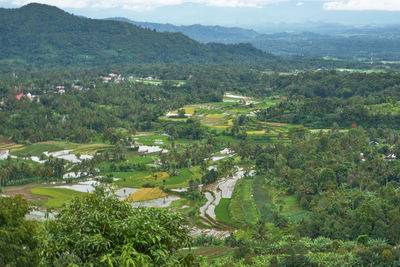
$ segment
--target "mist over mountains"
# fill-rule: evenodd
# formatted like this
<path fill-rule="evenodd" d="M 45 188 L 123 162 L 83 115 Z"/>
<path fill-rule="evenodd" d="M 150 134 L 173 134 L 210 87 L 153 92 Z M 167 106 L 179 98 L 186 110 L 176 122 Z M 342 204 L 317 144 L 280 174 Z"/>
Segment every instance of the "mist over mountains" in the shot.
<path fill-rule="evenodd" d="M 312 25 L 312 28 L 305 25 L 298 25 L 298 31 L 294 30 L 286 32 L 281 32 L 269 34 L 263 34 L 253 30 L 236 27 L 206 26 L 197 24 L 180 26 L 169 24 L 133 21 L 126 18 L 117 18 L 107 19 L 128 22 L 144 28 L 155 30 L 159 32 L 180 32 L 189 37 L 201 43 L 208 43 L 212 42 L 228 44 L 249 43 L 266 52 L 282 56 L 291 57 L 337 58 L 342 60 L 361 61 L 374 61 L 396 61 L 400 60 L 400 28 L 398 25 L 353 27 L 336 24 L 328 24 L 324 23 Z M 301 27 L 309 30 L 304 32 Z"/>

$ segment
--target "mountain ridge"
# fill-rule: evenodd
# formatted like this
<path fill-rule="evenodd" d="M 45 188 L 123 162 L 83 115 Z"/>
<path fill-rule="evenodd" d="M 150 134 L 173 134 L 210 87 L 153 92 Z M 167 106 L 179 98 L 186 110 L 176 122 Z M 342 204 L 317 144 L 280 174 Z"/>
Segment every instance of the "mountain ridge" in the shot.
<path fill-rule="evenodd" d="M 32 3 L 17 9 L 0 9 L 0 45 L 5 48 L 0 51 L 0 60 L 20 61 L 37 65 L 61 64 L 68 65 L 93 65 L 116 64 L 145 63 L 208 63 L 247 62 L 276 60 L 275 56 L 269 55 L 248 44 L 231 45 L 209 44 L 201 44 L 180 33 L 157 32 L 139 27 L 125 22 L 90 19 L 78 17 L 53 6 Z"/>
<path fill-rule="evenodd" d="M 128 22 L 142 27 L 164 32 L 180 32 L 197 41 L 202 43 L 217 42 L 227 44 L 233 44 L 245 42 L 251 44 L 262 51 L 280 56 L 293 57 L 336 58 L 343 60 L 358 61 L 369 61 L 371 53 L 373 51 L 376 60 L 383 61 L 400 60 L 400 31 L 398 26 L 394 25 L 388 25 L 384 27 L 358 27 L 336 26 L 334 32 L 332 29 L 333 25 L 321 25 L 321 29 L 315 32 L 310 30 L 306 30 L 298 32 L 280 32 L 267 34 L 248 29 L 235 27 L 211 26 L 206 26 L 198 24 L 178 26 L 172 24 L 168 24 L 145 22 L 141 22 L 119 17 L 105 19 Z"/>

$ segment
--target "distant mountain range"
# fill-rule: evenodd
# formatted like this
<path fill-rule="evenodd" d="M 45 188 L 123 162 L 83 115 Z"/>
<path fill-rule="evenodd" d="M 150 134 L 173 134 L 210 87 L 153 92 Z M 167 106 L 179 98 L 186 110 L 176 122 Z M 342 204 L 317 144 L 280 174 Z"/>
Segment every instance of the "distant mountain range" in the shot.
<path fill-rule="evenodd" d="M 329 24 L 321 24 L 319 27 L 315 26 L 314 30 L 319 32 L 305 32 L 262 34 L 252 30 L 235 27 L 207 26 L 200 25 L 178 26 L 170 24 L 165 24 L 133 21 L 126 18 L 116 18 L 108 18 L 107 20 L 123 21 L 131 23 L 147 29 L 155 30 L 159 32 L 180 32 L 189 37 L 202 43 L 214 42 L 227 44 L 250 43 L 256 47 L 266 52 L 282 56 L 297 57 L 337 58 L 344 60 L 353 60 L 370 61 L 371 59 L 377 61 L 389 60 L 400 61 L 400 28 L 398 25 L 375 27 L 353 27 Z"/>
<path fill-rule="evenodd" d="M 180 33 L 158 32 L 119 21 L 94 20 L 75 16 L 55 7 L 41 4 L 30 4 L 17 9 L 0 9 L 0 64 L 7 62 L 16 62 L 32 64 L 39 66 L 48 65 L 96 65 L 142 63 L 214 63 L 237 62 L 256 62 L 275 61 L 276 57 L 265 53 L 248 44 L 229 45 L 219 44 L 203 44 L 193 40 Z"/>
<path fill-rule="evenodd" d="M 110 20 L 128 22 L 141 27 L 153 30 L 160 32 L 180 32 L 189 37 L 200 42 L 205 43 L 213 42 L 220 43 L 226 43 L 230 44 L 234 43 L 249 42 L 249 41 L 257 38 L 260 34 L 256 31 L 235 27 L 209 26 L 205 26 L 197 24 L 195 25 L 182 26 L 178 26 L 171 24 L 163 24 L 159 23 L 143 22 L 133 21 L 126 18 L 117 17 L 115 18 L 108 18 L 105 20 Z"/>

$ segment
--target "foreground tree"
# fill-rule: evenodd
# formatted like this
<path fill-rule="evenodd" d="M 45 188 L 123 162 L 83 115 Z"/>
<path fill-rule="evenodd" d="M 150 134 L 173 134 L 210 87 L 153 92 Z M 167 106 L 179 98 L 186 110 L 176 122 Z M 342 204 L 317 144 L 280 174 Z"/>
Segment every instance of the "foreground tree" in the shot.
<path fill-rule="evenodd" d="M 15 197 L 8 197 L 6 198 L 0 197 L 0 266 L 37 266 L 39 259 L 39 228 L 36 222 L 25 220 L 25 215 L 30 211 L 28 202 L 19 196 Z"/>
<path fill-rule="evenodd" d="M 49 266 L 54 265 L 61 266 L 75 264 L 82 266 L 168 266 L 180 263 L 179 259 L 173 255 L 177 250 L 190 245 L 190 239 L 188 235 L 188 229 L 183 226 L 183 216 L 165 209 L 132 208 L 129 203 L 119 201 L 116 196 L 112 195 L 103 188 L 97 188 L 93 194 L 87 194 L 75 199 L 62 209 L 55 219 L 47 221 L 46 226 L 48 237 L 44 249 L 42 259 L 42 266 Z"/>

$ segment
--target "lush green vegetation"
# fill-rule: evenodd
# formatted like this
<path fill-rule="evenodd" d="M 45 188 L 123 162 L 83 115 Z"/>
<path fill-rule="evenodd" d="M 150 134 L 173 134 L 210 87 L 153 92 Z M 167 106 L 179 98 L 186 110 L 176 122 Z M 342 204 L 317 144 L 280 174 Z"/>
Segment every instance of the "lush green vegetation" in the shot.
<path fill-rule="evenodd" d="M 266 54 L 248 44 L 231 45 L 215 44 L 201 44 L 179 33 L 161 33 L 138 27 L 128 23 L 112 21 L 81 18 L 67 13 L 55 7 L 37 4 L 30 4 L 18 9 L 0 9 L 0 29 L 2 33 L 0 40 L 2 50 L 0 55 L 2 59 L 0 64 L 9 68 L 8 64 L 16 65 L 57 66 L 79 65 L 86 66 L 114 64 L 141 63 L 178 63 L 214 63 L 247 61 L 251 62 L 276 60 L 274 56 Z"/>
<path fill-rule="evenodd" d="M 5 198 L 0 196 L 0 233 L 0 264 L 3 266 L 37 266 L 40 260 L 40 256 L 39 258 L 41 237 L 40 235 L 41 231 L 39 225 L 32 221 L 26 221 L 24 217 L 30 211 L 29 202 L 19 197 Z"/>
<path fill-rule="evenodd" d="M 43 265 L 61 265 L 73 262 L 80 265 L 87 265 L 91 264 L 102 265 L 116 264 L 121 265 L 161 266 L 179 262 L 179 258 L 173 258 L 174 254 L 177 250 L 190 244 L 186 229 L 182 229 L 183 217 L 178 214 L 158 209 L 134 209 L 128 204 L 108 195 L 105 190 L 98 189 L 94 194 L 87 194 L 75 199 L 60 211 L 56 218 L 45 225 L 47 233 L 46 242 L 44 248 L 45 253 L 41 260 Z"/>
<path fill-rule="evenodd" d="M 127 259 L 132 265 L 167 266 L 172 264 L 187 266 L 223 266 L 229 264 L 236 266 L 330 266 L 340 265 L 369 266 L 399 265 L 400 255 L 397 245 L 400 240 L 400 164 L 400 139 L 397 125 L 400 78 L 398 73 L 353 73 L 320 71 L 289 74 L 269 73 L 259 66 L 134 65 L 102 70 L 98 68 L 57 71 L 46 73 L 34 71 L 1 76 L 0 83 L 0 173 L 1 189 L 5 195 L 12 196 L 21 193 L 44 212 L 47 207 L 56 208 L 60 215 L 37 226 L 42 229 L 39 259 L 46 265 L 125 264 Z M 149 203 L 170 208 L 136 210 L 106 193 L 85 194 L 58 187 L 72 185 L 88 186 L 96 182 L 113 185 L 120 195 L 138 189 L 144 194 L 141 199 L 150 199 L 144 193 L 164 197 Z M 207 258 L 187 256 L 185 264 L 180 256 L 188 255 L 186 250 L 176 251 L 190 244 L 184 224 L 193 229 L 194 243 Z M 154 77 L 165 82 L 157 85 L 121 79 L 129 77 Z M 41 101 L 31 101 L 26 97 L 16 98 L 20 93 L 37 95 Z M 72 150 L 62 155 L 45 156 L 43 152 L 58 152 L 63 150 Z M 31 253 L 15 248 L 15 259 L 19 260 L 20 254 Z M 184 229 L 183 233 L 168 233 L 169 223 L 176 231 Z M 21 215 L 15 224 L 26 224 Z M 168 81 L 186 81 L 178 86 Z M 225 197 L 219 202 L 216 197 L 219 193 Z M 13 266 L 12 259 L 1 260 Z M 64 85 L 64 92 L 60 93 L 58 85 Z M 182 212 L 184 219 L 174 212 Z"/>
<path fill-rule="evenodd" d="M 229 213 L 234 221 L 250 225 L 254 225 L 258 221 L 259 217 L 258 211 L 256 207 L 255 203 L 253 199 L 253 195 L 252 186 L 253 180 L 249 179 L 243 179 L 238 182 L 235 188 L 232 199 L 229 205 Z"/>
<path fill-rule="evenodd" d="M 32 194 L 37 195 L 49 197 L 51 198 L 47 201 L 46 201 L 44 205 L 49 208 L 59 208 L 69 201 L 70 201 L 76 196 L 83 194 L 83 193 L 63 188 L 49 188 L 43 187 L 45 188 L 34 188 L 31 190 Z"/>

